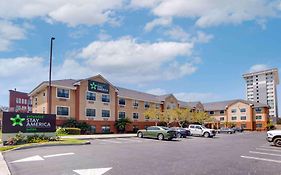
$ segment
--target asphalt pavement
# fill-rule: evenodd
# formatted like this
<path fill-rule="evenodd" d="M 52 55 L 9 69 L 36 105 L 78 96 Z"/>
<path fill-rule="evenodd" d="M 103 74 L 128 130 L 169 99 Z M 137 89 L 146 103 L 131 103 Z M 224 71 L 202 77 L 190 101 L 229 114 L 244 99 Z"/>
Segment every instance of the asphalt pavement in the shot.
<path fill-rule="evenodd" d="M 219 175 L 235 175 L 246 174 L 250 175 L 254 174 L 261 175 L 267 174 L 274 175 L 281 175 L 281 148 L 271 146 L 265 139 L 267 133 L 253 132 L 239 133 L 230 135 L 226 134 L 221 134 L 213 138 L 190 137 L 185 139 L 179 139 L 172 141 L 160 141 L 152 139 L 138 138 L 125 138 L 103 139 L 91 140 L 91 145 L 66 146 L 34 148 L 23 150 L 18 150 L 4 153 L 3 155 L 13 175 L 52 175 L 88 175 L 92 174 L 119 175 L 127 174 L 142 175 L 205 175 L 210 175 L 214 174 Z"/>

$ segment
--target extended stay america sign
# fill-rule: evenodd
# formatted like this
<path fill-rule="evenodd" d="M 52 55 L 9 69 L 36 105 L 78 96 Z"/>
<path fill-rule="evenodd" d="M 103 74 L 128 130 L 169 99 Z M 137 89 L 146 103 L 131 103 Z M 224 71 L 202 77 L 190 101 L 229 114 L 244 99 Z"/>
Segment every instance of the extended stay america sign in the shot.
<path fill-rule="evenodd" d="M 3 119 L 2 126 L 3 124 L 2 130 L 3 134 L 6 133 L 16 133 L 20 132 L 25 133 L 42 133 L 55 132 L 56 130 L 56 115 L 50 114 L 45 114 L 25 113 L 7 112 L 3 112 Z"/>

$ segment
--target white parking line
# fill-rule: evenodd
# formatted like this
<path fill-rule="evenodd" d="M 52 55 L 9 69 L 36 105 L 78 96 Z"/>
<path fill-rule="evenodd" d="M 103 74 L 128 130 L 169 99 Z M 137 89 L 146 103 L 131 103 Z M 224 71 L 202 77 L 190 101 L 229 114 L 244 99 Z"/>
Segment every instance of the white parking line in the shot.
<path fill-rule="evenodd" d="M 281 163 L 281 161 L 280 160 L 268 159 L 257 157 L 244 156 L 240 156 L 241 158 L 250 159 L 258 160 L 263 161 L 273 162 L 277 163 Z"/>
<path fill-rule="evenodd" d="M 281 148 L 270 146 L 261 146 L 259 147 L 271 149 L 281 150 Z"/>
<path fill-rule="evenodd" d="M 250 153 L 255 154 L 267 155 L 276 156 L 280 156 L 281 158 L 281 154 L 275 154 L 262 152 L 249 151 Z"/>
<path fill-rule="evenodd" d="M 281 152 L 281 150 L 268 149 L 262 148 L 255 148 L 258 150 L 268 151 L 277 152 Z"/>
<path fill-rule="evenodd" d="M 114 143 L 119 143 L 117 144 L 121 143 L 122 143 L 122 142 L 109 139 L 105 139 L 103 140 L 99 140 L 103 142 Z"/>
<path fill-rule="evenodd" d="M 128 142 L 132 142 L 137 143 L 143 142 L 141 140 L 133 139 L 117 138 L 117 140 Z"/>
<path fill-rule="evenodd" d="M 61 156 L 72 155 L 75 153 L 60 153 L 62 154 L 57 154 L 42 156 L 45 158 L 56 157 Z"/>

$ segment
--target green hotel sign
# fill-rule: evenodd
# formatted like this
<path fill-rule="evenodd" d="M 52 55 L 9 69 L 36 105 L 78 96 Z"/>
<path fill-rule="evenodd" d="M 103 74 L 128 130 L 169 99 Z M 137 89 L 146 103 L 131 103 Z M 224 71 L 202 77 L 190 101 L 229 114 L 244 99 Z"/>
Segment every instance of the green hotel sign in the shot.
<path fill-rule="evenodd" d="M 91 91 L 105 93 L 109 93 L 109 85 L 104 83 L 99 82 L 91 80 L 88 80 L 88 90 Z"/>
<path fill-rule="evenodd" d="M 42 133 L 55 132 L 56 130 L 56 115 L 50 114 L 43 114 L 25 113 L 5 112 L 3 114 L 3 121 L 2 126 L 3 124 L 2 131 L 4 133 L 16 133 L 20 132 L 27 133 Z"/>

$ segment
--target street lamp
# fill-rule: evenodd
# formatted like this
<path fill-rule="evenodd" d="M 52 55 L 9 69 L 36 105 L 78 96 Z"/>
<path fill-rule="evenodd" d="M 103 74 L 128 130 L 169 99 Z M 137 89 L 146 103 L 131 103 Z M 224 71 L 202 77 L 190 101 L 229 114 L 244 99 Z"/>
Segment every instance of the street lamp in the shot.
<path fill-rule="evenodd" d="M 50 58 L 49 73 L 49 80 L 48 95 L 48 114 L 51 114 L 51 78 L 52 62 L 52 54 L 53 44 L 53 40 L 55 40 L 55 38 L 53 37 L 51 38 L 50 53 Z"/>

